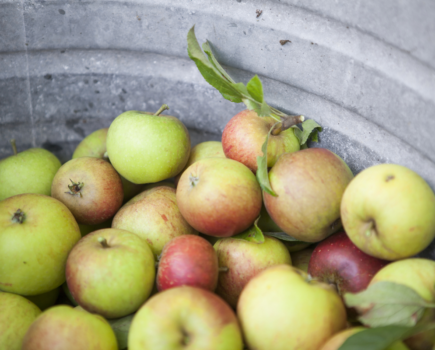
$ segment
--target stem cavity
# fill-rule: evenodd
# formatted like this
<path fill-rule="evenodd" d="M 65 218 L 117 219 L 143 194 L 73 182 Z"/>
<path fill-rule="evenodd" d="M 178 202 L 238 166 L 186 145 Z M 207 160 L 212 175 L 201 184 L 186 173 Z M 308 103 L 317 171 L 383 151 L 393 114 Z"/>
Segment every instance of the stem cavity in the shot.
<path fill-rule="evenodd" d="M 108 248 L 110 247 L 107 242 L 107 241 L 104 237 L 100 237 L 99 236 L 98 241 L 101 245 L 104 248 Z"/>
<path fill-rule="evenodd" d="M 21 224 L 23 223 L 25 219 L 25 215 L 24 212 L 20 209 L 18 209 L 14 214 L 12 217 L 12 222 Z"/>
<path fill-rule="evenodd" d="M 153 115 L 155 116 L 159 116 L 163 111 L 168 110 L 169 110 L 169 109 L 168 105 L 164 104 L 160 107 L 160 109 Z"/>
<path fill-rule="evenodd" d="M 15 139 L 11 139 L 10 142 L 11 145 L 13 149 L 14 155 L 17 155 L 18 151 L 17 153 L 16 141 Z"/>
<path fill-rule="evenodd" d="M 81 192 L 82 187 L 83 189 L 84 183 L 80 182 L 76 183 L 70 179 L 71 183 L 71 185 L 68 185 L 69 191 L 65 192 L 65 193 L 76 196 L 80 196 L 81 199 L 83 196 Z"/>
<path fill-rule="evenodd" d="M 293 115 L 289 116 L 281 116 L 281 118 L 282 122 L 277 124 L 270 134 L 274 135 L 278 135 L 281 132 L 293 126 L 303 122 L 305 119 L 305 117 L 301 115 Z"/>

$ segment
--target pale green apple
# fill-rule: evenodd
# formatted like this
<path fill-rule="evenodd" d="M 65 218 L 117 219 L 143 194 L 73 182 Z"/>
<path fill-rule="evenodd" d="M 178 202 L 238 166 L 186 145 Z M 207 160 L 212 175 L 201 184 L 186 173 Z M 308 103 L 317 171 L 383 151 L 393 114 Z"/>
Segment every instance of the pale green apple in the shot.
<path fill-rule="evenodd" d="M 428 302 L 435 303 L 435 261 L 421 258 L 411 258 L 392 262 L 378 271 L 371 281 L 370 285 L 383 281 L 387 281 L 402 284 L 414 290 L 423 298 Z M 435 345 L 435 332 L 432 330 L 415 335 L 404 342 L 413 350 L 428 350 Z M 435 309 L 427 309 L 420 322 L 435 322 Z"/>
<path fill-rule="evenodd" d="M 278 265 L 266 269 L 250 280 L 241 293 L 237 307 L 237 312 L 242 328 L 247 347 L 251 349 L 262 350 L 284 350 L 293 349 L 316 350 L 334 334 L 346 327 L 346 314 L 345 307 L 340 297 L 331 286 L 312 280 L 302 271 L 287 265 Z"/>
<path fill-rule="evenodd" d="M 21 296 L 12 293 L 0 292 L 0 349 L 5 350 L 21 350 L 22 342 L 27 330 L 41 312 L 41 310 L 33 303 Z"/>
<path fill-rule="evenodd" d="M 124 205 L 117 213 L 113 219 L 112 226 L 114 228 L 126 230 L 136 234 L 147 242 L 152 250 L 155 257 L 160 255 L 165 244 L 175 237 L 188 234 L 197 234 L 197 231 L 190 226 L 181 214 L 176 203 L 176 192 L 174 188 L 165 185 L 159 186 L 147 185 L 148 189 L 137 195 Z"/>
<path fill-rule="evenodd" d="M 45 293 L 29 296 L 24 296 L 24 297 L 32 302 L 36 305 L 43 311 L 52 306 L 55 304 L 59 296 L 61 287 L 58 287 L 54 289 Z"/>
<path fill-rule="evenodd" d="M 117 341 L 114 333 L 108 322 L 101 316 L 78 310 L 66 305 L 59 305 L 51 308 L 43 312 L 33 323 L 28 330 L 24 338 L 22 350 L 42 350 L 51 349 L 74 350 L 92 350 L 96 349 L 107 350 L 118 350 Z"/>
<path fill-rule="evenodd" d="M 343 343 L 351 336 L 367 328 L 363 327 L 356 327 L 344 330 L 336 334 L 327 341 L 319 350 L 338 350 Z M 384 350 L 409 350 L 407 346 L 406 346 L 401 342 L 398 341 Z"/>
<path fill-rule="evenodd" d="M 48 292 L 60 286 L 65 280 L 65 265 L 68 254 L 81 237 L 78 225 L 72 214 L 64 204 L 54 198 L 38 194 L 22 194 L 0 201 L 0 290 L 25 295 L 34 295 Z"/>
<path fill-rule="evenodd" d="M 228 271 L 220 272 L 216 293 L 224 299 L 231 307 L 236 308 L 240 294 L 247 283 L 256 275 L 263 270 L 271 266 L 282 264 L 286 264 L 291 265 L 292 261 L 288 251 L 284 244 L 276 238 L 265 236 L 263 243 L 259 244 L 243 239 L 231 238 L 233 237 L 219 239 L 214 245 L 214 249 L 216 250 L 220 267 L 226 267 Z"/>
<path fill-rule="evenodd" d="M 176 175 L 183 169 L 189 158 L 191 144 L 187 129 L 179 119 L 171 116 L 159 115 L 164 109 L 163 106 L 155 115 L 146 112 L 134 111 L 127 111 L 118 116 L 110 125 L 107 137 L 107 150 L 110 161 L 117 171 L 128 180 L 136 184 L 153 183 L 167 179 Z"/>
<path fill-rule="evenodd" d="M 390 260 L 396 260 L 410 257 L 424 250 L 435 237 L 435 195 L 427 183 L 416 173 L 406 167 L 394 164 L 381 164 L 366 169 L 357 175 L 347 188 L 343 196 L 341 207 L 341 216 L 344 228 L 349 237 L 355 245 L 365 253 L 381 259 Z"/>
<path fill-rule="evenodd" d="M 128 338 L 128 350 L 141 350 L 145 349 L 162 350 L 188 349 L 193 350 L 243 350 L 242 336 L 236 315 L 226 303 L 216 295 L 206 290 L 188 286 L 182 286 L 169 289 L 159 293 L 152 297 L 138 310 L 133 319 Z"/>
<path fill-rule="evenodd" d="M 175 183 L 177 184 L 181 175 L 184 171 L 186 169 L 192 164 L 199 160 L 206 158 L 214 158 L 216 157 L 225 158 L 225 154 L 224 154 L 221 142 L 217 141 L 207 141 L 198 144 L 192 148 L 188 161 L 184 168 L 175 178 Z"/>
<path fill-rule="evenodd" d="M 54 177 L 61 164 L 57 157 L 47 150 L 40 148 L 32 148 L 4 159 L 0 160 L 0 201 L 9 197 L 20 194 L 28 193 L 43 194 L 49 196 L 51 193 L 51 184 Z"/>
<path fill-rule="evenodd" d="M 107 318 L 119 318 L 135 312 L 145 301 L 149 296 L 153 287 L 155 276 L 155 261 L 151 250 L 145 240 L 133 233 L 124 230 L 114 229 L 102 229 L 91 233 L 83 237 L 69 253 L 65 271 L 67 284 L 73 298 L 80 306 L 90 312 L 99 314 Z"/>
<path fill-rule="evenodd" d="M 110 161 L 106 154 L 107 150 L 106 143 L 108 128 L 104 128 L 95 131 L 84 138 L 79 144 L 76 148 L 73 154 L 72 159 L 83 157 L 94 157 L 104 159 Z M 142 190 L 143 186 L 141 185 L 134 184 L 121 176 L 122 183 L 123 187 L 124 197 L 124 203 L 130 199 L 137 194 Z"/>

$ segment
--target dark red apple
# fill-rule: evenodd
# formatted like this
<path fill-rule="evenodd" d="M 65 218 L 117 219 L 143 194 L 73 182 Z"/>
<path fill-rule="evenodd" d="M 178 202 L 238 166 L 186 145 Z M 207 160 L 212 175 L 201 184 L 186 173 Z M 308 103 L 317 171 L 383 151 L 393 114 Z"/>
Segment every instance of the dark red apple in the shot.
<path fill-rule="evenodd" d="M 317 245 L 312 254 L 308 268 L 308 273 L 313 277 L 323 282 L 334 284 L 337 288 L 339 294 L 343 296 L 346 292 L 356 293 L 366 289 L 372 278 L 378 271 L 389 262 L 376 258 L 366 254 L 356 247 L 348 237 L 345 232 L 340 232 L 329 237 Z"/>
<path fill-rule="evenodd" d="M 110 163 L 98 158 L 90 157 L 80 157 L 69 161 L 60 167 L 53 180 L 51 191 L 53 197 L 59 200 L 69 208 L 79 224 L 92 225 L 100 224 L 112 217 L 122 205 L 124 195 L 122 182 L 119 175 Z"/>
<path fill-rule="evenodd" d="M 217 286 L 219 270 L 217 254 L 211 244 L 205 239 L 201 237 L 193 235 L 186 235 L 176 237 L 170 241 L 164 246 L 160 260 L 157 275 L 157 288 L 160 291 L 179 286 L 186 285 L 205 289 L 214 292 Z"/>

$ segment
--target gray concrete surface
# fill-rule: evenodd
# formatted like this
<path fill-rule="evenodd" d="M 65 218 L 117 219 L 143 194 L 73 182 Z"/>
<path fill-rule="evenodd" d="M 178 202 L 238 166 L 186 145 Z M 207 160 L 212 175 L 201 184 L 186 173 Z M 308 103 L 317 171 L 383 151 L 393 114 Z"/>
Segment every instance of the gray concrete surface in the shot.
<path fill-rule="evenodd" d="M 404 165 L 418 172 L 435 188 L 435 85 L 435 2 L 430 0 L 354 0 L 303 1 L 299 0 L 252 1 L 244 0 L 140 0 L 120 1 L 0 0 L 0 159 L 10 154 L 9 139 L 15 137 L 20 151 L 37 145 L 51 150 L 63 161 L 68 160 L 77 144 L 84 136 L 101 127 L 107 127 L 116 116 L 128 109 L 155 110 L 165 102 L 171 107 L 170 113 L 180 118 L 189 128 L 194 143 L 209 139 L 219 139 L 226 122 L 245 106 L 229 103 L 205 82 L 186 54 L 186 33 L 194 23 L 199 41 L 209 40 L 219 60 L 235 78 L 245 82 L 256 73 L 262 78 L 267 100 L 274 106 L 288 112 L 300 113 L 319 122 L 325 129 L 317 146 L 329 148 L 344 158 L 355 173 L 373 164 L 391 162 Z M 435 244 L 424 253 L 435 258 Z M 291 40 L 282 46 L 279 40 Z M 258 18 L 255 10 L 263 10 Z"/>

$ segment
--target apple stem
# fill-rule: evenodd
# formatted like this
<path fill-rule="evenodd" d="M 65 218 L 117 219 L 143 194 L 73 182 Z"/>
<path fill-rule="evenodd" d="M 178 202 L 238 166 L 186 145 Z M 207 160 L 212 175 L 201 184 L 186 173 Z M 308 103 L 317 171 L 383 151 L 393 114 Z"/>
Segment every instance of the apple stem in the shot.
<path fill-rule="evenodd" d="M 18 223 L 22 224 L 24 222 L 25 216 L 24 212 L 20 209 L 18 209 L 14 214 L 12 218 L 12 220 L 14 223 Z"/>
<path fill-rule="evenodd" d="M 160 108 L 154 115 L 154 116 L 158 116 L 165 110 L 169 110 L 169 109 L 168 105 L 164 104 L 160 107 Z"/>
<path fill-rule="evenodd" d="M 104 249 L 105 248 L 109 248 L 109 246 L 106 239 L 103 237 L 98 237 L 98 241 Z"/>
<path fill-rule="evenodd" d="M 18 151 L 17 153 L 16 141 L 15 139 L 11 139 L 10 142 L 13 149 L 14 155 L 17 155 Z"/>
<path fill-rule="evenodd" d="M 219 267 L 219 272 L 228 272 L 229 270 L 229 268 L 227 267 Z"/>
<path fill-rule="evenodd" d="M 301 115 L 290 115 L 292 116 L 280 117 L 284 120 L 282 122 L 277 124 L 274 128 L 271 133 L 273 135 L 277 135 L 281 132 L 287 129 L 304 121 L 305 117 Z"/>

